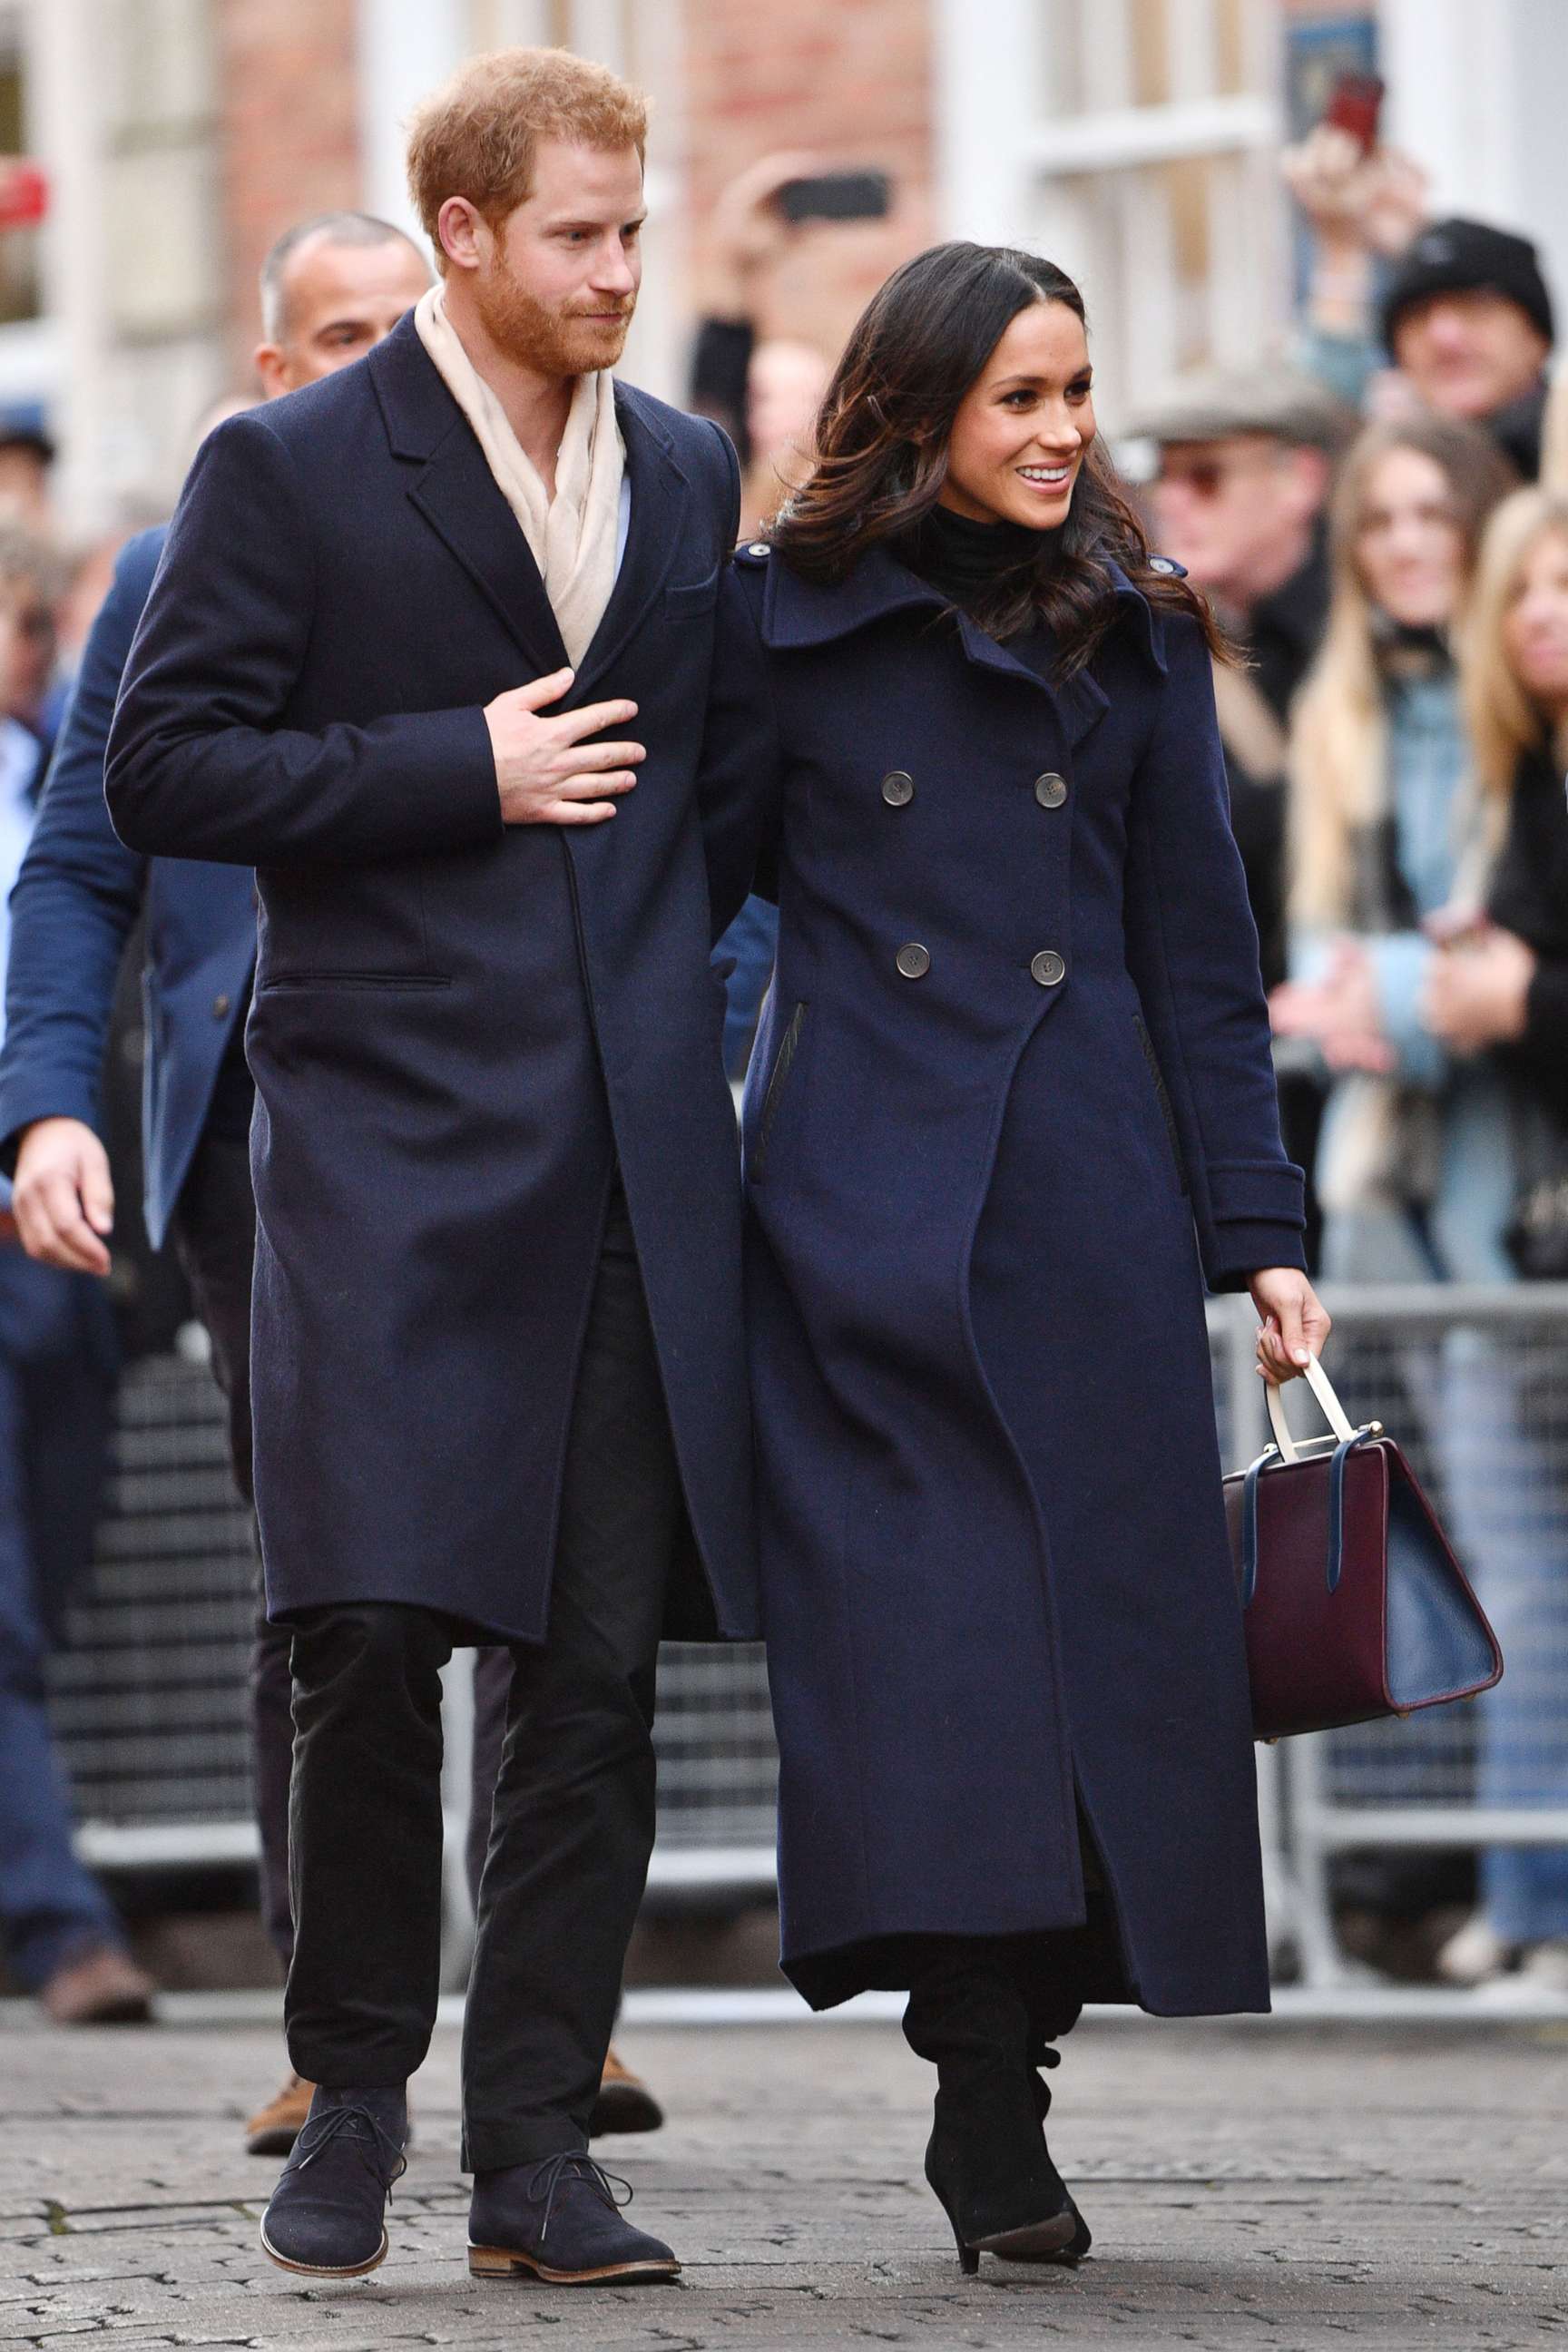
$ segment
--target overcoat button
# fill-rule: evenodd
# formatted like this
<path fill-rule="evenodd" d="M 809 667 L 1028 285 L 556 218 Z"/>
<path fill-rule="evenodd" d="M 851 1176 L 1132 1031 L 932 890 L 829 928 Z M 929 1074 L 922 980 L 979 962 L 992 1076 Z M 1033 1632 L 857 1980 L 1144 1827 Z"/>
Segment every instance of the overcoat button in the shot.
<path fill-rule="evenodd" d="M 920 943 L 911 942 L 900 947 L 896 958 L 896 965 L 900 975 L 909 980 L 918 980 L 926 975 L 931 966 L 931 957 L 927 949 Z"/>
<path fill-rule="evenodd" d="M 1068 789 L 1064 777 L 1054 772 L 1048 772 L 1037 778 L 1034 790 L 1037 800 L 1042 808 L 1053 810 L 1060 807 L 1068 797 Z"/>
<path fill-rule="evenodd" d="M 881 793 L 885 803 L 893 807 L 906 806 L 913 798 L 915 790 L 913 780 L 907 772 L 894 771 L 885 776 L 881 784 Z"/>
<path fill-rule="evenodd" d="M 214 999 L 213 1013 L 215 1018 L 221 1019 L 226 1017 L 231 1009 L 231 997 L 226 993 L 220 993 Z"/>
<path fill-rule="evenodd" d="M 1057 985 L 1065 978 L 1067 966 L 1062 956 L 1055 950 L 1042 950 L 1032 959 L 1030 969 L 1032 977 L 1040 986 L 1048 987 Z"/>

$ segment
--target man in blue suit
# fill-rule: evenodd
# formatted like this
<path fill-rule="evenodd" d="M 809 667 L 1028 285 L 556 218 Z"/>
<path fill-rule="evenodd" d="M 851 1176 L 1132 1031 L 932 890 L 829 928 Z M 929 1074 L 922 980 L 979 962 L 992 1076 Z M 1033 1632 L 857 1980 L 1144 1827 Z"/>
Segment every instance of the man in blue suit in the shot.
<path fill-rule="evenodd" d="M 242 1047 L 258 941 L 253 877 L 237 866 L 144 858 L 124 848 L 110 828 L 103 797 L 103 758 L 122 672 L 167 535 L 160 527 L 129 541 L 90 637 L 30 845 L 12 899 L 5 1045 L 0 1055 L 0 1165 L 15 1170 L 16 1223 L 27 1254 L 42 1265 L 104 1276 L 115 1207 L 107 1154 L 97 1132 L 100 1069 L 117 977 L 128 938 L 146 916 L 145 1218 L 153 1246 L 172 1238 L 186 1270 L 228 1402 L 231 1456 L 237 1485 L 252 1495 L 248 1338 L 255 1220 L 247 1157 L 254 1092 Z M 430 280 L 422 255 L 398 229 L 360 214 L 333 214 L 301 221 L 276 242 L 261 273 L 264 338 L 255 360 L 269 397 L 321 378 L 360 358 L 394 327 Z M 265 1923 L 286 1967 L 291 1944 L 288 1866 L 288 1802 L 291 1740 L 289 1632 L 258 1620 L 253 1674 L 253 1727 Z M 246 2127 L 253 2153 L 287 2153 L 308 2109 L 311 2087 L 292 2077 Z"/>

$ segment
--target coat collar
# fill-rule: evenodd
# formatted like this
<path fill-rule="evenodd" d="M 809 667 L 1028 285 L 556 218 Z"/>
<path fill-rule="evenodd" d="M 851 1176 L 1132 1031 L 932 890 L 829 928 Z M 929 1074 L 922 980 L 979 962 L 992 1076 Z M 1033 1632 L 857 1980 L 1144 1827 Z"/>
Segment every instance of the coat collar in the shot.
<path fill-rule="evenodd" d="M 778 650 L 804 649 L 833 643 L 901 611 L 950 609 L 949 600 L 933 585 L 909 570 L 884 546 L 873 546 L 842 581 L 829 584 L 805 580 L 775 555 L 768 558 L 761 630 L 764 643 Z M 959 636 L 966 658 L 975 665 L 1024 681 L 1058 700 L 1074 742 L 1108 707 L 1105 692 L 1088 670 L 1080 670 L 1064 688 L 1050 689 L 1035 671 L 963 613 L 958 615 Z M 1158 672 L 1165 669 L 1163 620 L 1117 563 L 1109 566 L 1118 600 L 1139 643 Z"/>
<path fill-rule="evenodd" d="M 393 456 L 409 467 L 408 497 L 458 558 L 540 676 L 566 664 L 558 627 L 532 554 L 458 404 L 425 351 L 410 315 L 371 353 L 368 362 Z M 612 663 L 657 593 L 679 544 L 679 511 L 687 483 L 656 406 L 619 383 L 615 389 L 631 489 L 631 531 L 611 598 L 567 701 L 581 699 Z"/>

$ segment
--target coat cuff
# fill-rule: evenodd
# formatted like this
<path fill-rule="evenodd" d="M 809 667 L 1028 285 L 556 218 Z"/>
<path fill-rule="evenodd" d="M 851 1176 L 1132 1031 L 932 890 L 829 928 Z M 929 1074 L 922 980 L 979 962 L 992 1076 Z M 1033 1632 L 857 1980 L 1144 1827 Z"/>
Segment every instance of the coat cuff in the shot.
<path fill-rule="evenodd" d="M 1216 1227 L 1205 1271 L 1208 1288 L 1215 1293 L 1241 1292 L 1247 1288 L 1251 1276 L 1264 1267 L 1289 1266 L 1306 1273 L 1307 1265 L 1302 1227 L 1289 1223 L 1261 1221 L 1253 1223 L 1233 1222 Z"/>
<path fill-rule="evenodd" d="M 1210 1220 L 1216 1228 L 1237 1223 L 1278 1223 L 1305 1229 L 1305 1181 L 1301 1170 L 1281 1158 L 1241 1162 L 1209 1162 L 1205 1171 Z"/>

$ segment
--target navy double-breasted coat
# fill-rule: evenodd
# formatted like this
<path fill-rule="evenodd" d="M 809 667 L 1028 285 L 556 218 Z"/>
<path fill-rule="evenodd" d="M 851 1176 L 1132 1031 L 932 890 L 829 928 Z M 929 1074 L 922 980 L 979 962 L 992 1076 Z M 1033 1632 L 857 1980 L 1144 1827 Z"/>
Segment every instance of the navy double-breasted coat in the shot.
<path fill-rule="evenodd" d="M 1163 618 L 1119 575 L 1117 623 L 1089 667 L 1059 691 L 880 550 L 836 586 L 809 584 L 761 546 L 738 555 L 723 597 L 710 785 L 760 796 L 774 827 L 782 932 L 775 984 L 745 1107 L 749 1338 L 757 1425 L 764 1616 L 782 1761 L 781 1873 L 784 1967 L 814 2002 L 889 1981 L 877 1941 L 919 1932 L 999 1934 L 1074 1927 L 1087 1916 L 1078 1804 L 1104 1868 L 1120 1936 L 1120 1962 L 1079 1988 L 1173 2014 L 1268 2006 L 1252 1748 L 1239 1612 L 1228 1564 L 1202 1295 L 1266 1264 L 1301 1264 L 1301 1181 L 1280 1150 L 1257 945 L 1227 816 L 1206 649 L 1190 618 Z"/>
<path fill-rule="evenodd" d="M 258 1221 L 252 1362 L 257 1496 L 271 1613 L 357 1599 L 437 1607 L 491 1636 L 537 1638 L 546 1632 L 557 1496 L 580 1346 L 613 1170 L 625 1183 L 694 1540 L 671 1627 L 747 1635 L 756 1612 L 749 1428 L 740 1313 L 741 1204 L 732 1106 L 720 1060 L 724 992 L 708 964 L 712 937 L 741 904 L 747 875 L 696 799 L 718 585 L 739 506 L 734 456 L 718 429 L 618 386 L 630 487 L 630 533 L 611 602 L 568 700 L 631 697 L 648 758 L 615 818 L 595 828 L 503 827 L 484 705 L 566 659 L 535 564 L 469 428 L 405 320 L 364 362 L 217 428 L 197 457 L 132 650 L 106 764 L 110 814 L 132 849 L 256 866 L 261 926 L 247 1051 L 258 1089 L 252 1156 Z"/>

